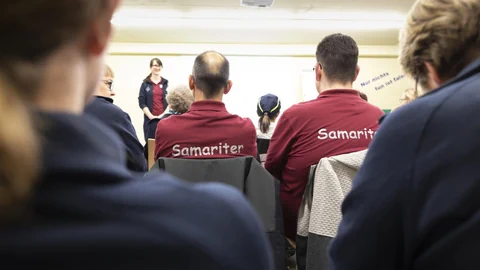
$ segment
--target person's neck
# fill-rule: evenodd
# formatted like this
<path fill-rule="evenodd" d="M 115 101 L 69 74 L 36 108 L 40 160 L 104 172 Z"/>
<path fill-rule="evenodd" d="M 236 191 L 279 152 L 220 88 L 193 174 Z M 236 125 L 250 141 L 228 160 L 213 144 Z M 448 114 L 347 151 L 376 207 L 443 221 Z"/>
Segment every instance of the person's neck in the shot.
<path fill-rule="evenodd" d="M 351 83 L 321 83 L 320 86 L 320 93 L 324 92 L 325 91 L 339 89 L 353 89 L 353 84 Z"/>
<path fill-rule="evenodd" d="M 195 90 L 194 96 L 194 100 L 195 102 L 200 101 L 206 101 L 206 100 L 210 101 L 214 101 L 223 102 L 223 92 L 222 92 L 218 95 L 212 98 L 206 98 L 202 91 L 198 90 Z"/>
<path fill-rule="evenodd" d="M 161 76 L 157 74 L 156 76 L 156 74 L 152 74 L 150 78 L 153 82 L 157 83 L 161 81 Z"/>
<path fill-rule="evenodd" d="M 86 72 L 88 69 L 85 62 L 81 59 L 79 55 L 73 57 L 72 48 L 68 48 L 53 55 L 42 64 L 42 78 L 33 101 L 37 108 L 43 111 L 52 112 L 61 112 L 77 114 L 82 114 L 87 101 L 85 96 L 87 87 Z M 69 58 L 69 62 L 64 60 Z"/>

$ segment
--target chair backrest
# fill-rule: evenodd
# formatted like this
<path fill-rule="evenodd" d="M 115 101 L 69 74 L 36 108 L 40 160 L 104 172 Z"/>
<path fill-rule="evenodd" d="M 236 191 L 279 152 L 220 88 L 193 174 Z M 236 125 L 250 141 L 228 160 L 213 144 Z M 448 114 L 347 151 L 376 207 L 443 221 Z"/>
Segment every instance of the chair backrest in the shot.
<path fill-rule="evenodd" d="M 328 269 L 328 249 L 330 242 L 335 236 L 342 217 L 341 212 L 341 205 L 346 195 L 351 189 L 353 179 L 364 160 L 367 150 L 356 152 L 321 159 L 315 169 L 314 178 L 310 180 L 305 191 L 299 215 L 297 231 L 297 237 L 308 238 L 300 246 L 297 242 L 297 262 L 299 262 L 299 270 L 310 269 Z"/>
<path fill-rule="evenodd" d="M 309 232 L 314 232 L 320 235 L 331 237 L 335 237 L 338 226 L 341 220 L 341 205 L 345 197 L 350 191 L 354 177 L 364 160 L 367 150 L 360 151 L 321 159 L 315 173 L 315 177 L 313 185 L 313 198 L 311 210 L 311 221 L 309 225 Z"/>
<path fill-rule="evenodd" d="M 240 158 L 216 159 L 183 159 L 159 158 L 155 163 L 149 174 L 154 173 L 159 170 L 163 170 L 179 178 L 193 183 L 206 182 L 220 182 L 231 186 L 241 191 L 250 202 L 263 224 L 265 232 L 269 239 L 272 246 L 276 268 L 274 269 L 286 269 L 285 261 L 285 242 L 283 234 L 283 218 L 280 201 L 280 184 L 272 175 L 265 170 L 257 160 L 252 157 L 238 157 Z"/>
<path fill-rule="evenodd" d="M 193 183 L 208 182 L 220 182 L 234 187 L 243 193 L 249 200 L 257 211 L 265 226 L 266 232 L 275 229 L 275 222 L 274 218 L 275 212 L 275 183 L 276 179 L 272 176 L 252 157 L 238 157 L 240 158 L 217 159 L 190 159 L 160 158 L 156 161 L 154 166 L 150 171 L 163 170 L 179 178 Z"/>
<path fill-rule="evenodd" d="M 148 168 L 151 169 L 155 162 L 154 157 L 155 143 L 155 139 L 148 139 L 147 145 L 148 153 Z"/>

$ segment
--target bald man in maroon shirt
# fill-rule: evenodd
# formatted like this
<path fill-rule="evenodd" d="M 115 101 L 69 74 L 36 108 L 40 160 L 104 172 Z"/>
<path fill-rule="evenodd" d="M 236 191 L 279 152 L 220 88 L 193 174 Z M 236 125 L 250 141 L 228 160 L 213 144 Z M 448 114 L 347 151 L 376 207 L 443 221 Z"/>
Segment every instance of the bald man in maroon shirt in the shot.
<path fill-rule="evenodd" d="M 285 234 L 291 241 L 295 239 L 298 212 L 308 177 L 310 166 L 318 163 L 321 158 L 354 152 L 366 149 L 371 141 L 378 127 L 378 119 L 383 115 L 383 111 L 363 100 L 357 90 L 352 89 L 352 85 L 359 73 L 358 60 L 358 48 L 356 43 L 351 37 L 340 34 L 335 34 L 326 37 L 318 46 L 316 54 L 317 62 L 315 66 L 317 92 L 320 93 L 317 99 L 295 105 L 286 110 L 279 120 L 271 140 L 265 165 L 266 169 L 277 178 L 281 180 L 281 195 L 285 225 Z"/>
<path fill-rule="evenodd" d="M 228 113 L 222 100 L 224 95 L 230 91 L 232 83 L 229 79 L 229 63 L 225 56 L 217 52 L 207 51 L 196 57 L 192 74 L 189 79 L 189 84 L 195 99 L 188 112 L 182 115 L 175 115 L 163 120 L 158 123 L 155 139 L 155 160 L 161 157 L 176 158 L 202 159 L 223 158 L 229 158 L 245 156 L 257 157 L 256 130 L 251 120 Z"/>

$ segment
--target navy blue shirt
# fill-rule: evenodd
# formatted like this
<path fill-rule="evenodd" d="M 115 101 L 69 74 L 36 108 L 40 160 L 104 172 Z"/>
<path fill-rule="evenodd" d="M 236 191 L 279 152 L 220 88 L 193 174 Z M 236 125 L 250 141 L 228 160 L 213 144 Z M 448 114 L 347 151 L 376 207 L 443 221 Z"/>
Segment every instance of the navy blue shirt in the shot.
<path fill-rule="evenodd" d="M 331 269 L 342 270 L 367 269 L 371 270 L 384 269 L 448 270 L 455 269 L 478 269 L 480 265 L 480 132 L 480 59 L 463 70 L 457 77 L 438 89 L 394 111 L 385 118 L 370 147 L 363 165 L 355 177 L 352 189 L 342 205 L 343 218 L 337 236 L 330 247 Z"/>
<path fill-rule="evenodd" d="M 80 116 L 61 114 L 45 114 L 39 113 L 44 141 L 42 174 L 32 198 L 30 215 L 22 221 L 0 230 L 0 260 L 6 268 L 27 269 L 46 267 L 50 269 L 243 269 L 273 269 L 270 247 L 264 234 L 262 225 L 244 196 L 234 189 L 221 184 L 204 184 L 194 185 L 180 181 L 162 172 L 147 176 L 129 171 L 124 164 L 125 154 L 120 140 L 116 134 L 88 115 Z"/>
<path fill-rule="evenodd" d="M 113 99 L 104 97 L 96 96 L 92 101 L 85 109 L 85 113 L 95 116 L 99 120 L 118 134 L 121 138 L 125 147 L 127 155 L 127 164 L 128 168 L 134 171 L 145 172 L 147 171 L 147 163 L 144 154 L 144 149 L 139 141 L 129 115 L 117 106 L 113 104 Z"/>

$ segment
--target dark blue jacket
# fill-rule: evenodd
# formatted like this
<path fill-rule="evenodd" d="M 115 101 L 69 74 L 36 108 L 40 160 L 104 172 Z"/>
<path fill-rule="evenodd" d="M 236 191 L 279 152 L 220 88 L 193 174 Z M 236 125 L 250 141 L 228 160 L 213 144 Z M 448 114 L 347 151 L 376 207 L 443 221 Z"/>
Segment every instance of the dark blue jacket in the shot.
<path fill-rule="evenodd" d="M 127 165 L 129 169 L 136 171 L 143 172 L 147 172 L 147 164 L 145 158 L 144 159 L 143 147 L 139 141 L 129 115 L 122 110 L 117 106 L 113 104 L 113 99 L 102 97 L 95 97 L 89 105 L 85 108 L 85 112 L 90 115 L 94 116 L 110 128 L 114 130 L 121 138 L 125 146 L 127 155 Z"/>
<path fill-rule="evenodd" d="M 207 184 L 195 185 L 184 183 L 165 173 L 157 173 L 143 178 L 143 174 L 132 174 L 124 165 L 125 156 L 120 139 L 114 132 L 105 128 L 95 119 L 88 116 L 78 116 L 62 114 L 40 114 L 40 121 L 45 129 L 42 135 L 45 145 L 43 149 L 43 173 L 38 182 L 31 204 L 31 215 L 23 220 L 0 230 L 0 260 L 5 268 L 30 269 L 45 267 L 51 269 L 221 269 L 272 270 L 272 259 L 271 252 L 260 221 L 242 194 L 232 188 L 219 184 Z"/>
<path fill-rule="evenodd" d="M 143 108 L 148 107 L 151 112 L 152 112 L 153 106 L 153 87 L 152 83 L 149 79 L 145 79 L 142 83 L 140 90 L 138 99 L 139 101 L 139 106 L 143 111 Z M 168 94 L 167 87 L 168 89 L 168 80 L 162 77 L 161 84 L 162 82 L 163 89 L 163 105 L 165 109 L 167 108 L 168 104 L 166 98 L 167 93 Z M 150 120 L 144 113 L 144 126 L 143 124 L 145 140 L 147 140 L 147 131 L 148 123 Z"/>
<path fill-rule="evenodd" d="M 371 270 L 384 269 L 448 270 L 455 269 L 479 269 L 480 261 L 480 120 L 480 58 L 466 68 L 455 78 L 438 89 L 423 97 L 394 111 L 385 118 L 371 145 L 363 165 L 354 179 L 352 189 L 342 205 L 343 218 L 337 235 L 330 248 L 331 269 L 340 270 L 367 269 Z"/>

